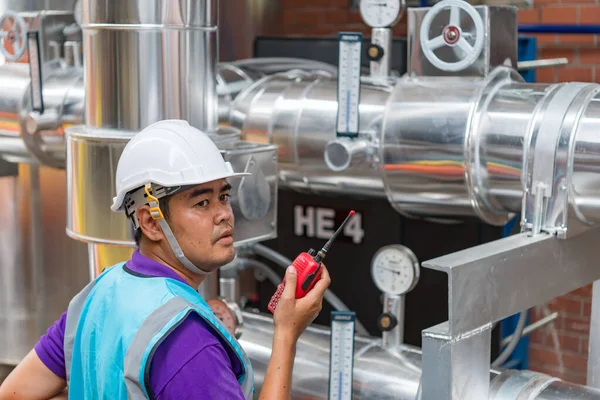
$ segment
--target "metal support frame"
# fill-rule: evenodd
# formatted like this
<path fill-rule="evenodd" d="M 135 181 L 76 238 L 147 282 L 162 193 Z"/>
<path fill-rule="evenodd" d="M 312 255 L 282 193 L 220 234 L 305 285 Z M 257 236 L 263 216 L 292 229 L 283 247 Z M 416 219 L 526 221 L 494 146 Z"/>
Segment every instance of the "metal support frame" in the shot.
<path fill-rule="evenodd" d="M 600 257 L 600 229 L 594 229 L 583 233 L 575 239 L 559 239 L 553 235 L 545 233 L 534 235 L 523 233 L 424 262 L 423 267 L 446 272 L 448 276 L 449 292 L 449 320 L 443 324 L 427 329 L 423 333 L 423 400 L 489 398 L 489 344 L 491 340 L 491 324 L 509 316 L 550 300 L 599 279 L 600 273 L 596 260 Z"/>

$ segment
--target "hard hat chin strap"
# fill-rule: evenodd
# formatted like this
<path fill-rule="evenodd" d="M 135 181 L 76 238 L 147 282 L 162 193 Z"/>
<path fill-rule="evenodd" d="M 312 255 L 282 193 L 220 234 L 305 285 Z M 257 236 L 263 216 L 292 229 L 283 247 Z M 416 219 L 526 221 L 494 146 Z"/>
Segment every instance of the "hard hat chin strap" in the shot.
<path fill-rule="evenodd" d="M 150 191 L 152 189 L 150 184 L 147 184 L 144 188 L 146 194 L 148 203 L 150 206 L 150 212 L 153 219 L 157 220 L 168 242 L 176 257 L 187 269 L 196 274 L 207 275 L 211 273 L 202 270 L 196 267 L 185 255 L 178 243 L 170 227 L 165 219 L 163 214 L 159 207 L 158 199 L 151 194 Z"/>

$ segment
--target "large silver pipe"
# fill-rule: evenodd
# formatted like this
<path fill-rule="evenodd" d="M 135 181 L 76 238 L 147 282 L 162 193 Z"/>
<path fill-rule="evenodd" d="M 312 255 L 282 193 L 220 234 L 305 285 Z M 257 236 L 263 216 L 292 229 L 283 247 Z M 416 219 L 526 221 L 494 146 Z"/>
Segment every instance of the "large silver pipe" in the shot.
<path fill-rule="evenodd" d="M 356 336 L 354 344 L 353 398 L 374 399 L 416 400 L 421 374 L 421 350 L 412 346 L 404 345 L 389 349 L 382 347 L 380 338 Z M 536 399 L 540 400 L 581 399 L 591 400 L 600 399 L 600 390 L 565 382 L 547 375 L 529 371 L 521 371 L 490 369 L 490 400 Z M 322 399 L 328 398 L 330 331 L 324 327 L 311 326 L 303 333 L 298 341 L 292 381 L 292 399 L 317 398 Z M 273 321 L 270 316 L 243 311 L 244 331 L 239 341 L 251 360 L 254 369 L 257 397 L 260 392 L 271 353 L 273 336 Z"/>
<path fill-rule="evenodd" d="M 320 193 L 346 193 L 363 196 L 385 196 L 381 174 L 366 162 L 362 164 L 351 163 L 351 167 L 341 172 L 332 172 L 324 158 L 324 150 L 327 144 L 336 138 L 335 130 L 337 107 L 337 79 L 322 73 L 313 73 L 299 70 L 280 73 L 267 76 L 239 94 L 234 102 L 231 117 L 232 125 L 241 129 L 245 140 L 279 145 L 278 153 L 281 184 L 299 190 Z M 372 82 L 365 78 L 361 87 L 360 118 L 360 129 L 366 139 L 374 138 L 380 130 L 385 106 L 393 87 Z M 369 153 L 367 159 L 371 159 L 373 155 Z"/>
<path fill-rule="evenodd" d="M 193 2 L 185 0 L 155 0 L 151 1 L 127 0 L 116 2 L 105 0 L 89 0 L 84 2 L 82 23 L 83 33 L 86 81 L 85 85 L 86 103 L 85 121 L 88 126 L 117 129 L 135 132 L 158 120 L 172 118 L 188 120 L 191 125 L 206 131 L 215 131 L 217 126 L 217 103 L 215 73 L 217 54 L 217 0 L 200 0 Z"/>
<path fill-rule="evenodd" d="M 523 182 L 530 183 L 523 175 L 538 161 L 548 163 L 550 170 L 554 164 L 555 178 L 565 174 L 565 187 L 570 191 L 575 215 L 584 222 L 600 221 L 599 161 L 600 141 L 594 134 L 600 127 L 600 107 L 596 99 L 599 86 L 592 84 L 527 84 L 511 69 L 499 66 L 488 77 L 475 79 L 404 77 L 391 86 L 371 82 L 364 77 L 361 86 L 359 139 L 336 138 L 335 130 L 337 108 L 335 78 L 305 73 L 281 73 L 264 78 L 239 94 L 234 103 L 231 123 L 241 129 L 245 140 L 276 143 L 279 147 L 281 185 L 299 190 L 320 193 L 343 193 L 368 196 L 386 196 L 396 210 L 406 215 L 443 217 L 476 216 L 491 224 L 502 225 L 521 209 L 523 202 Z M 559 150 L 547 156 L 539 152 L 536 143 L 542 141 L 549 126 L 561 126 L 563 132 L 557 141 Z M 563 100 L 555 94 L 572 91 L 572 100 Z"/>
<path fill-rule="evenodd" d="M 0 85 L 4 90 L 0 95 L 0 156 L 11 162 L 35 162 L 35 158 L 22 139 L 22 130 L 36 125 L 36 119 L 29 118 L 31 101 L 29 65 L 21 63 L 7 63 L 0 66 Z M 51 112 L 58 120 L 41 132 L 43 141 L 41 150 L 58 163 L 53 165 L 64 167 L 65 153 L 64 130 L 71 126 L 82 124 L 84 116 L 85 92 L 83 81 L 83 71 L 80 67 L 72 66 L 63 70 L 56 68 L 61 65 L 55 62 L 55 68 L 49 68 L 50 74 L 43 86 L 45 104 Z M 231 118 L 232 104 L 237 95 L 260 79 L 268 75 L 294 69 L 308 71 L 319 71 L 326 75 L 335 76 L 334 66 L 319 62 L 290 58 L 240 60 L 217 64 L 216 83 L 216 90 L 218 97 L 218 123 L 227 126 Z"/>

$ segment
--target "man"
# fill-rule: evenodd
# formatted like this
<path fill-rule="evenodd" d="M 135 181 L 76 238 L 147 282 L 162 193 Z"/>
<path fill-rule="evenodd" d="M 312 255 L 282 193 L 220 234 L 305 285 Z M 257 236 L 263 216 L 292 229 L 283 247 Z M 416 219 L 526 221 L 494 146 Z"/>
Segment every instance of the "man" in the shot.
<path fill-rule="evenodd" d="M 57 396 L 68 385 L 69 398 L 80 400 L 95 399 L 249 399 L 253 393 L 253 374 L 251 365 L 238 342 L 223 326 L 196 290 L 206 276 L 234 259 L 234 218 L 229 200 L 230 185 L 227 180 L 249 174 L 234 172 L 210 138 L 184 121 L 168 120 L 152 124 L 132 138 L 123 151 L 116 172 L 116 194 L 111 210 L 125 212 L 133 225 L 138 247 L 129 261 L 108 268 L 72 300 L 67 311 L 48 331 L 0 387 L 0 400 L 17 399 L 47 399 Z M 296 300 L 294 294 L 297 278 L 292 266 L 286 272 L 286 287 L 274 315 L 274 336 L 272 353 L 260 397 L 266 399 L 289 399 L 291 392 L 291 376 L 296 344 L 299 336 L 316 317 L 321 309 L 323 295 L 330 282 L 327 269 L 306 297 Z"/>

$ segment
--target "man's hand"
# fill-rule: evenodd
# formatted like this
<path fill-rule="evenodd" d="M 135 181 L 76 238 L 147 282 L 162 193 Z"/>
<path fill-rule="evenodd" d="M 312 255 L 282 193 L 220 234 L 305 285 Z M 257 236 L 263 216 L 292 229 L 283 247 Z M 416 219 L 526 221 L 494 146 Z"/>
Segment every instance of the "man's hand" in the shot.
<path fill-rule="evenodd" d="M 285 287 L 274 313 L 274 320 L 275 324 L 272 353 L 265 375 L 263 386 L 260 395 L 260 399 L 269 400 L 289 399 L 291 395 L 291 386 L 293 366 L 296 348 L 296 343 L 299 337 L 318 315 L 322 307 L 323 296 L 331 281 L 326 266 L 322 265 L 321 277 L 305 297 L 296 300 L 295 295 L 297 280 L 297 274 L 293 266 L 288 267 L 285 278 L 286 282 Z"/>
<path fill-rule="evenodd" d="M 298 276 L 293 266 L 288 267 L 285 278 L 286 282 L 285 287 L 277 306 L 274 315 L 275 330 L 276 334 L 284 334 L 287 338 L 288 334 L 295 342 L 306 328 L 311 324 L 318 315 L 322 308 L 323 296 L 331 281 L 327 268 L 322 263 L 321 270 L 321 278 L 317 281 L 312 289 L 308 292 L 306 296 L 300 299 L 295 299 L 295 294 Z"/>

